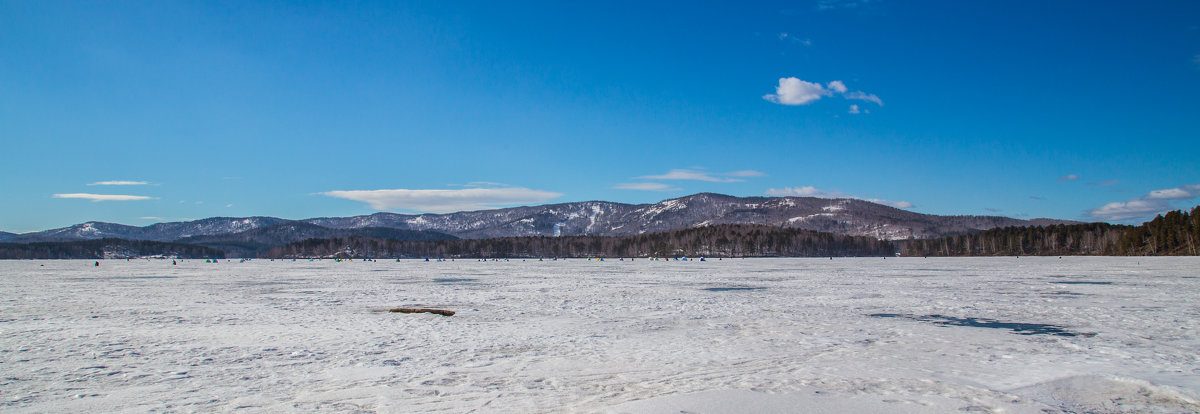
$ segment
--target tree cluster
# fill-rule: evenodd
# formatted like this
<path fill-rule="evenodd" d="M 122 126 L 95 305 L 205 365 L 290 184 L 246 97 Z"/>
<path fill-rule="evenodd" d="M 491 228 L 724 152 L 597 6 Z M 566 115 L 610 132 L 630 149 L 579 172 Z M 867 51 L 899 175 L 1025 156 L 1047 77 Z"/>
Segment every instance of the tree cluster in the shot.
<path fill-rule="evenodd" d="M 1121 255 L 1200 255 L 1200 205 L 1188 212 L 1184 211 L 1174 211 L 1158 216 L 1140 226 L 1131 229 L 1123 234 L 1117 242 L 1117 248 Z"/>
<path fill-rule="evenodd" d="M 277 258 L 329 257 L 342 258 L 481 258 L 552 257 L 676 257 L 680 256 L 739 257 L 769 257 L 886 256 L 894 254 L 895 246 L 890 242 L 867 237 L 846 236 L 800 229 L 755 225 L 714 225 L 657 233 L 614 237 L 592 236 L 549 237 L 545 236 L 433 241 L 407 241 L 356 237 L 350 238 L 312 239 L 271 249 L 266 257 Z"/>
<path fill-rule="evenodd" d="M 1041 227 L 1008 227 L 986 230 L 971 234 L 957 235 L 934 239 L 910 240 L 899 243 L 900 253 L 905 256 L 986 256 L 1055 255 L 1197 255 L 1200 251 L 1200 206 L 1190 211 L 1174 211 L 1161 215 L 1139 226 L 1114 225 L 1103 223 L 1093 223 L 1064 225 L 1060 224 Z"/>
<path fill-rule="evenodd" d="M 206 258 L 225 258 L 225 252 L 207 247 L 187 244 L 135 240 L 109 239 L 66 242 L 41 242 L 16 244 L 12 243 L 0 243 L 0 259 L 93 259 L 145 257 Z"/>

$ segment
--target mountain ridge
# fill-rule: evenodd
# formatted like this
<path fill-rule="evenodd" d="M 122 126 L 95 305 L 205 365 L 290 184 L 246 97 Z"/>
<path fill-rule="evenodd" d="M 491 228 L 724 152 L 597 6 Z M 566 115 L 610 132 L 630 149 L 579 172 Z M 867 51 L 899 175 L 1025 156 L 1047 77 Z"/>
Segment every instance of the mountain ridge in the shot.
<path fill-rule="evenodd" d="M 384 212 L 348 217 L 320 217 L 297 220 L 261 216 L 247 217 L 213 217 L 194 221 L 158 223 L 142 227 L 92 221 L 62 228 L 16 235 L 6 241 L 18 243 L 85 240 L 113 237 L 126 239 L 172 242 L 191 237 L 227 235 L 285 223 L 305 223 L 331 229 L 359 229 L 375 227 L 399 230 L 430 231 L 467 239 L 527 236 L 617 236 L 642 234 L 718 224 L 743 224 L 766 225 L 820 231 L 853 236 L 866 236 L 889 240 L 932 238 L 1008 226 L 1035 226 L 1077 222 L 1065 220 L 1045 219 L 1024 220 L 999 216 L 945 216 L 917 213 L 863 200 L 848 198 L 832 199 L 808 197 L 739 197 L 713 193 L 699 193 L 648 204 L 630 204 L 602 201 L 585 201 L 437 214 L 407 214 Z"/>

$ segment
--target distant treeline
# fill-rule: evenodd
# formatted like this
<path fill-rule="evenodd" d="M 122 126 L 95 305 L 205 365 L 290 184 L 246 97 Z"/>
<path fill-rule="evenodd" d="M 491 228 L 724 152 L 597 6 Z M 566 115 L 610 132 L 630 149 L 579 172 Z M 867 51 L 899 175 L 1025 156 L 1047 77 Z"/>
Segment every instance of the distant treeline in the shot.
<path fill-rule="evenodd" d="M 225 258 L 223 251 L 202 246 L 176 243 L 115 239 L 98 239 L 84 241 L 62 242 L 40 242 L 23 244 L 0 243 L 0 259 L 93 259 L 151 257 L 155 256 L 185 258 Z"/>
<path fill-rule="evenodd" d="M 873 238 L 838 235 L 807 230 L 755 225 L 716 225 L 658 233 L 613 237 L 587 236 L 549 237 L 544 236 L 435 241 L 407 241 L 358 237 L 350 238 L 312 239 L 271 249 L 266 257 L 277 258 L 333 257 L 342 258 L 473 258 L 531 257 L 674 257 L 678 256 L 741 257 L 771 257 L 890 256 L 897 250 L 891 242 Z"/>
<path fill-rule="evenodd" d="M 1139 226 L 1112 225 L 1103 223 L 1094 223 L 1037 227 L 1009 227 L 986 230 L 971 234 L 952 236 L 936 239 L 910 240 L 897 243 L 903 256 L 1008 256 L 1031 255 L 1197 255 L 1200 251 L 1200 207 L 1195 207 L 1189 213 L 1181 210 L 1169 212 Z"/>

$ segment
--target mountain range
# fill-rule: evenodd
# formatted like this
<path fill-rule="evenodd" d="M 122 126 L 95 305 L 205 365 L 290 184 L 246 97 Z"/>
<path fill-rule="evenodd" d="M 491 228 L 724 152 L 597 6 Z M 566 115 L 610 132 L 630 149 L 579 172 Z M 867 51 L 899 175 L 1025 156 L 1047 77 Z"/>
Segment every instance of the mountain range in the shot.
<path fill-rule="evenodd" d="M 354 217 L 328 217 L 293 220 L 271 217 L 216 217 L 193 221 L 161 223 L 141 227 L 101 222 L 88 222 L 58 229 L 15 235 L 8 233 L 0 235 L 0 240 L 10 243 L 77 241 L 107 238 L 190 243 L 214 247 L 236 245 L 250 250 L 313 238 L 358 236 L 410 240 L 474 239 L 525 236 L 624 236 L 719 224 L 748 224 L 777 226 L 888 240 L 935 238 L 1000 227 L 1045 225 L 1076 222 L 1050 219 L 1025 220 L 998 216 L 942 216 L 917 213 L 857 199 L 832 199 L 805 197 L 738 197 L 709 193 L 701 193 L 650 204 L 629 204 L 599 201 L 576 202 L 441 214 L 401 214 L 384 212 Z"/>

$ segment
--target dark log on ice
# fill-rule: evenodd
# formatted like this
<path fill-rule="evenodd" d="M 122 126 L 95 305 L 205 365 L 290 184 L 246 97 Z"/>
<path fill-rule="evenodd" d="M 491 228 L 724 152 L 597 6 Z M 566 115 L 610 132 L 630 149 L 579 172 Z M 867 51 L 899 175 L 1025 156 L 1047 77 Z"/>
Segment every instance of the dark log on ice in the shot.
<path fill-rule="evenodd" d="M 431 313 L 446 316 L 452 316 L 456 313 L 451 310 L 434 309 L 426 308 L 392 308 L 387 311 L 395 313 Z"/>

